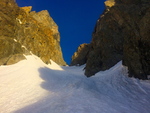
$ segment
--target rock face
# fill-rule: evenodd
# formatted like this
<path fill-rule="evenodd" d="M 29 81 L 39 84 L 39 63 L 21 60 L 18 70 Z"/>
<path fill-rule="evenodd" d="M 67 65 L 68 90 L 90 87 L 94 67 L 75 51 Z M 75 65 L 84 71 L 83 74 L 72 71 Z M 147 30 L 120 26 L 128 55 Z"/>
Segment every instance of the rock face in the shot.
<path fill-rule="evenodd" d="M 90 44 L 82 44 L 78 47 L 77 52 L 76 51 L 72 57 L 72 61 L 70 65 L 70 66 L 77 65 L 82 65 L 86 63 L 87 61 L 87 59 L 90 47 Z"/>
<path fill-rule="evenodd" d="M 133 76 L 137 78 L 143 79 L 147 79 L 147 75 L 150 75 L 150 26 L 149 28 L 150 22 L 150 1 L 148 0 L 109 0 L 105 1 L 106 9 L 99 19 L 98 20 L 94 30 L 91 45 L 89 50 L 89 54 L 85 57 L 86 59 L 85 75 L 89 77 L 93 75 L 99 71 L 108 69 L 114 65 L 121 60 L 123 60 L 123 65 L 127 66 L 129 70 L 129 76 Z M 82 56 L 82 53 L 80 51 L 81 55 L 76 56 Z M 73 59 L 77 59 L 79 58 L 75 58 Z"/>
<path fill-rule="evenodd" d="M 0 65 L 12 64 L 17 62 L 25 58 L 23 54 L 28 54 L 32 53 L 36 55 L 42 59 L 45 63 L 50 63 L 50 59 L 61 65 L 66 65 L 66 64 L 63 59 L 60 44 L 60 36 L 58 31 L 58 27 L 49 14 L 46 10 L 36 13 L 35 11 L 31 11 L 32 7 L 31 6 L 27 7 L 18 7 L 14 0 L 1 0 L 0 3 L 0 41 L 1 45 L 0 50 Z"/>
<path fill-rule="evenodd" d="M 133 76 L 142 79 L 147 79 L 147 75 L 150 75 L 150 31 L 149 33 L 150 29 L 150 1 L 146 0 L 136 0 L 133 2 L 134 1 L 130 2 L 128 1 L 126 4 L 128 5 L 125 5 L 126 11 L 124 11 L 123 15 L 128 15 L 126 16 L 122 16 L 123 19 L 124 17 L 124 21 L 127 20 L 126 23 L 126 25 L 123 25 L 128 29 L 124 29 L 124 40 L 123 64 L 128 67 L 130 76 Z M 123 13 L 123 8 L 122 11 Z"/>

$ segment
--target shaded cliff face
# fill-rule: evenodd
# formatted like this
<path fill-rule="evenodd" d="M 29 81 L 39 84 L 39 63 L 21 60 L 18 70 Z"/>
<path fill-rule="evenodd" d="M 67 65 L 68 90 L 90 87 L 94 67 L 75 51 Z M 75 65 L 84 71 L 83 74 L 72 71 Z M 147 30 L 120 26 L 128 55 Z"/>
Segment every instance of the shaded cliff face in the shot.
<path fill-rule="evenodd" d="M 66 65 L 66 64 L 63 59 L 60 44 L 60 36 L 58 31 L 58 27 L 51 17 L 50 17 L 49 13 L 45 10 L 37 13 L 33 11 L 31 11 L 32 7 L 25 7 L 19 8 L 16 3 L 12 0 L 1 0 L 0 3 L 0 40 L 1 44 L 0 53 L 0 65 L 8 64 L 12 64 L 17 62 L 25 58 L 23 54 L 28 54 L 32 53 L 36 55 L 42 59 L 45 63 L 50 63 L 50 59 L 61 65 Z"/>
<path fill-rule="evenodd" d="M 126 25 L 124 26 L 128 29 L 124 29 L 124 35 L 123 54 L 123 65 L 127 66 L 128 67 L 130 76 L 133 76 L 142 79 L 147 79 L 147 75 L 150 75 L 150 31 L 149 33 L 150 29 L 150 1 L 146 0 L 136 0 L 139 1 L 134 4 L 122 5 L 122 6 L 126 8 L 126 10 L 123 14 L 128 16 L 122 16 L 122 19 L 123 17 L 125 22 L 126 20 Z M 122 11 L 123 13 L 123 10 Z"/>
<path fill-rule="evenodd" d="M 147 79 L 147 75 L 150 75 L 150 26 L 149 28 L 150 22 L 150 2 L 147 0 L 108 0 L 105 2 L 106 8 L 106 9 L 99 19 L 98 20 L 96 24 L 95 31 L 94 29 L 90 50 L 89 48 L 89 53 L 87 56 L 87 60 L 85 70 L 85 75 L 89 77 L 93 75 L 99 71 L 108 69 L 117 63 L 118 61 L 123 60 L 123 64 L 128 67 L 130 76 L 133 76 L 142 79 Z"/>
<path fill-rule="evenodd" d="M 86 63 L 87 61 L 88 56 L 90 47 L 90 44 L 89 44 L 83 43 L 85 44 L 82 44 L 78 47 L 77 52 L 76 51 L 72 57 L 72 60 L 70 66 L 77 65 L 82 65 Z"/>

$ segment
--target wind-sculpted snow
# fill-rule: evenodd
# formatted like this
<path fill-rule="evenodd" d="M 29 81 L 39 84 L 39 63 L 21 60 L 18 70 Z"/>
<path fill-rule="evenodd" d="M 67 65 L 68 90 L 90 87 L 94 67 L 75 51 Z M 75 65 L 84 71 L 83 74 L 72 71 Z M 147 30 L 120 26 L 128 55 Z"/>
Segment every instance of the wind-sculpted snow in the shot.
<path fill-rule="evenodd" d="M 149 107 L 150 103 L 150 81 L 144 81 L 132 78 L 127 78 L 127 71 L 126 67 L 123 67 L 120 62 L 110 69 L 106 71 L 102 71 L 93 76 L 87 79 L 84 75 L 84 65 L 82 66 L 61 67 L 54 63 L 53 61 L 51 65 L 46 65 L 38 58 L 34 56 L 26 56 L 27 60 L 22 61 L 16 64 L 8 66 L 0 66 L 0 113 L 62 113 L 149 113 L 150 111 Z"/>

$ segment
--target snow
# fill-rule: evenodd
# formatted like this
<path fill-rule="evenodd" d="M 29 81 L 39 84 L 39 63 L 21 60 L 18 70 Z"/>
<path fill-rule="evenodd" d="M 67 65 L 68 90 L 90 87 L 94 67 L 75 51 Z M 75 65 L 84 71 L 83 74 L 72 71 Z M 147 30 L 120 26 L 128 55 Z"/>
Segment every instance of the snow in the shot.
<path fill-rule="evenodd" d="M 26 56 L 26 60 L 21 61 L 13 65 L 5 66 L 0 66 L 0 113 L 150 113 L 150 80 L 144 81 L 127 77 L 127 68 L 121 65 L 122 63 L 120 62 L 110 69 L 105 71 L 101 71 L 94 76 L 88 78 L 84 76 L 84 66 L 62 66 L 58 66 L 55 62 L 51 61 L 52 63 L 48 65 L 44 64 L 39 58 L 33 55 L 29 55 L 31 56 Z"/>
<path fill-rule="evenodd" d="M 18 42 L 16 41 L 18 40 L 14 39 L 15 42 Z"/>
<path fill-rule="evenodd" d="M 23 24 L 20 19 L 16 18 L 17 21 L 21 24 Z"/>
<path fill-rule="evenodd" d="M 28 49 L 23 45 L 21 47 L 25 49 L 26 50 Z"/>

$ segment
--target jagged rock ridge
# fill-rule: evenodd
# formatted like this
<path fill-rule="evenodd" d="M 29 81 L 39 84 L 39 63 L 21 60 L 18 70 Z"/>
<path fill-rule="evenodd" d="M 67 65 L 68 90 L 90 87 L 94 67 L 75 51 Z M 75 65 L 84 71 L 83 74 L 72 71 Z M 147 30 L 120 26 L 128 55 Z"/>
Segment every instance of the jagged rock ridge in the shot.
<path fill-rule="evenodd" d="M 0 41 L 1 45 L 0 50 L 0 65 L 4 65 L 11 64 L 15 63 L 25 58 L 24 55 L 30 54 L 31 52 L 39 57 L 46 63 L 50 63 L 50 59 L 61 65 L 66 65 L 65 60 L 64 62 L 63 58 L 60 45 L 60 36 L 58 31 L 58 27 L 49 14 L 46 10 L 36 13 L 35 11 L 31 11 L 32 7 L 31 6 L 27 7 L 18 7 L 14 0 L 1 0 L 0 3 Z"/>
<path fill-rule="evenodd" d="M 148 0 L 109 0 L 105 1 L 106 9 L 102 15 L 101 15 L 96 24 L 94 32 L 93 31 L 92 41 L 90 44 L 90 48 L 88 54 L 84 57 L 86 58 L 86 62 L 85 73 L 88 77 L 93 75 L 99 71 L 108 69 L 117 63 L 118 61 L 123 60 L 123 65 L 127 66 L 129 70 L 129 76 L 133 76 L 137 78 L 143 79 L 147 79 L 147 75 L 150 75 L 150 25 L 150 1 Z M 81 51 L 80 53 L 75 53 L 81 55 L 76 55 L 77 57 L 82 55 Z M 74 62 L 74 59 L 78 59 L 79 58 L 74 58 L 73 57 L 72 62 Z M 76 64 L 79 64 L 80 61 L 76 61 Z"/>

